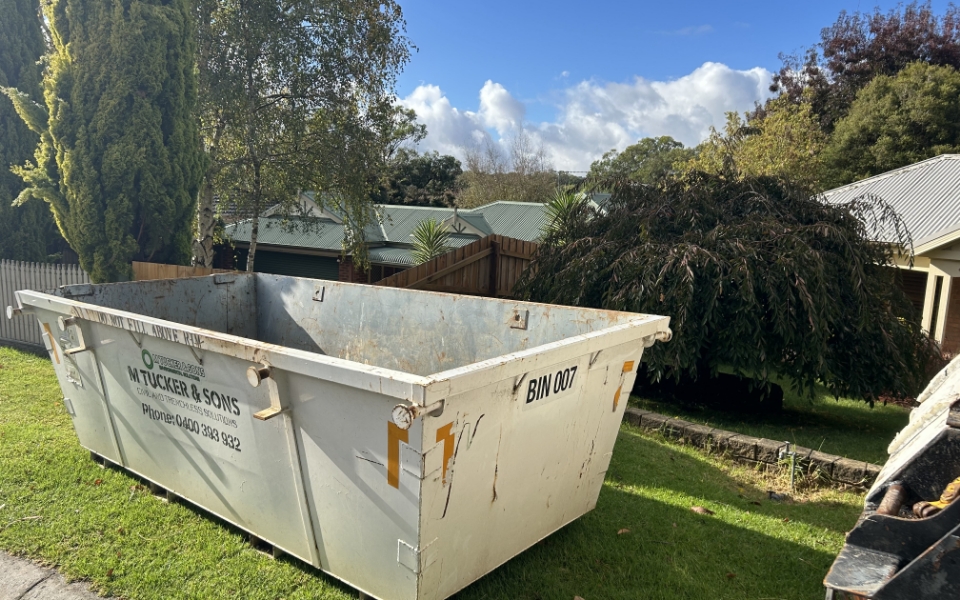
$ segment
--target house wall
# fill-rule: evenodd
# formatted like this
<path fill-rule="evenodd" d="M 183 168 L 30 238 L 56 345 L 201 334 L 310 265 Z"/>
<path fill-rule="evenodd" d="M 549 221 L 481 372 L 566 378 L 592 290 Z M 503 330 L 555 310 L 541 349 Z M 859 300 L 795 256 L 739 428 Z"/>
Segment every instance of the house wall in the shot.
<path fill-rule="evenodd" d="M 927 272 L 915 271 L 904 269 L 898 269 L 899 281 L 902 289 L 919 314 L 922 314 L 927 282 Z"/>
<path fill-rule="evenodd" d="M 338 281 L 353 283 L 368 283 L 368 274 L 357 269 L 354 264 L 352 258 L 350 256 L 339 259 L 339 272 Z"/>
<path fill-rule="evenodd" d="M 951 287 L 946 326 L 944 330 L 944 337 L 941 347 L 943 353 L 951 357 L 960 353 L 960 278 L 953 278 Z M 927 272 L 904 269 L 898 269 L 898 283 L 919 314 L 922 314 L 927 282 Z M 939 298 L 936 298 L 934 308 L 934 321 L 939 306 Z M 932 325 L 936 328 L 935 321 Z"/>
<path fill-rule="evenodd" d="M 259 272 L 318 279 L 338 280 L 338 266 L 337 259 L 333 257 L 317 256 L 280 252 L 258 249 L 256 253 L 254 271 Z M 247 255 L 247 249 L 241 248 L 236 251 L 236 269 L 242 271 L 246 269 Z"/>

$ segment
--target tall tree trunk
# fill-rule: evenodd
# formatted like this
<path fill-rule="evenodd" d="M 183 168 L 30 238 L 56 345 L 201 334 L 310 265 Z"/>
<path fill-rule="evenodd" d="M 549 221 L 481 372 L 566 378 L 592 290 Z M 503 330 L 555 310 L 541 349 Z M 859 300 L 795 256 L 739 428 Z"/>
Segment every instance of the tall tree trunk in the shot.
<path fill-rule="evenodd" d="M 194 253 L 192 265 L 200 267 L 212 267 L 214 258 L 213 245 L 213 236 L 216 225 L 214 203 L 214 192 L 209 173 L 204 180 L 198 204 L 197 237 L 194 241 L 193 248 Z"/>
<path fill-rule="evenodd" d="M 218 120 L 213 139 L 208 150 L 208 166 L 205 173 L 198 203 L 197 224 L 197 236 L 193 244 L 193 266 L 212 267 L 214 258 L 213 242 L 216 225 L 216 220 L 214 198 L 214 184 L 213 179 L 216 175 L 219 168 L 218 162 L 219 156 L 219 145 L 225 126 L 222 118 Z"/>
<path fill-rule="evenodd" d="M 254 188 L 255 200 L 253 204 L 253 214 L 251 220 L 251 235 L 246 268 L 246 272 L 254 272 L 254 266 L 259 226 L 259 218 L 261 210 L 261 200 L 262 196 L 261 179 L 261 170 L 259 161 L 254 161 Z"/>
<path fill-rule="evenodd" d="M 246 267 L 246 271 L 251 273 L 254 272 L 254 267 L 259 225 L 259 211 L 256 211 L 251 220 L 251 234 Z"/>

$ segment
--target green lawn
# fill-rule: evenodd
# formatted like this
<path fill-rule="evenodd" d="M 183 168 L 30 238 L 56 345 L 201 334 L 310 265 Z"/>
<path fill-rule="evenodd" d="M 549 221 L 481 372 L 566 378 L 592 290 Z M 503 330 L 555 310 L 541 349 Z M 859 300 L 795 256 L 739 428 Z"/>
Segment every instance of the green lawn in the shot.
<path fill-rule="evenodd" d="M 814 399 L 799 396 L 788 389 L 784 383 L 784 410 L 778 415 L 735 414 L 702 408 L 682 408 L 676 405 L 631 396 L 631 404 L 640 408 L 693 422 L 777 441 L 785 441 L 824 452 L 883 465 L 888 458 L 887 445 L 908 422 L 909 410 L 899 406 L 876 404 L 872 409 L 866 402 L 843 399 L 836 400 L 821 388 Z"/>
<path fill-rule="evenodd" d="M 782 484 L 755 472 L 623 426 L 597 509 L 529 550 L 457 595 L 463 599 L 617 599 L 822 599 L 821 580 L 861 510 L 861 496 L 829 489 L 811 492 L 782 504 L 767 501 L 767 488 L 782 489 Z M 132 598 L 331 598 L 356 598 L 355 591 L 293 559 L 272 560 L 248 547 L 241 533 L 199 510 L 180 503 L 162 503 L 121 470 L 98 468 L 78 445 L 47 360 L 0 347 L 0 548 L 59 566 L 68 577 L 87 579 L 102 592 Z M 716 512 L 706 517 L 689 510 L 698 505 Z"/>

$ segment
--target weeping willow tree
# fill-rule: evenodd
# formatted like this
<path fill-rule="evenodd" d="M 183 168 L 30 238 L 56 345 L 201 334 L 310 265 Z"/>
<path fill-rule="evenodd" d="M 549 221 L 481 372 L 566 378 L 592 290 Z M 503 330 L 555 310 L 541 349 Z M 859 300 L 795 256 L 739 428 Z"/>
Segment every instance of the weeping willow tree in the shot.
<path fill-rule="evenodd" d="M 881 199 L 864 197 L 841 205 L 827 204 L 804 188 L 796 188 L 770 177 L 733 177 L 695 172 L 683 179 L 671 178 L 654 185 L 620 182 L 605 213 L 595 214 L 584 205 L 552 231 L 515 290 L 520 297 L 536 301 L 669 315 L 674 339 L 643 352 L 650 380 L 712 378 L 723 368 L 755 379 L 762 386 L 774 376 L 785 378 L 808 394 L 820 382 L 836 395 L 871 400 L 882 394 L 915 395 L 924 383 L 928 366 L 937 354 L 920 327 L 919 317 L 895 281 L 890 245 L 872 243 L 881 229 L 896 233 L 903 248 L 912 244 L 898 216 Z"/>
<path fill-rule="evenodd" d="M 16 113 L 12 104 L 6 96 L 0 94 L 0 258 L 40 262 L 56 257 L 63 249 L 64 241 L 57 230 L 50 212 L 41 200 L 31 199 L 19 205 L 13 205 L 24 187 L 24 182 L 9 168 L 22 165 L 31 158 L 38 142 L 38 135 L 31 131 Z M 0 87 L 16 89 L 40 99 L 41 68 L 39 62 L 45 49 L 37 3 L 31 0 L 0 0 Z"/>
<path fill-rule="evenodd" d="M 47 55 L 48 67 L 43 80 L 43 101 L 12 90 L 6 90 L 23 120 L 41 137 L 33 162 L 16 170 L 27 184 L 19 199 L 38 198 L 48 202 L 59 229 L 94 282 L 129 280 L 132 260 L 177 263 L 189 261 L 192 217 L 203 166 L 196 121 L 195 20 L 189 0 L 53 0 L 42 5 L 53 45 Z"/>

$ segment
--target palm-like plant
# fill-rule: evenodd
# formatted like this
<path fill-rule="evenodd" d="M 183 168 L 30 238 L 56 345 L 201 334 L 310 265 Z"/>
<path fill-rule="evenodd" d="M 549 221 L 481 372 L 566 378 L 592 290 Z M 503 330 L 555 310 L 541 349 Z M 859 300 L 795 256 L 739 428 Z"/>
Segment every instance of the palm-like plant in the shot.
<path fill-rule="evenodd" d="M 451 249 L 448 245 L 450 233 L 444 224 L 436 219 L 431 218 L 420 221 L 412 234 L 414 247 L 413 252 L 413 258 L 417 265 L 422 264 L 444 254 Z"/>
<path fill-rule="evenodd" d="M 587 200 L 586 194 L 582 191 L 576 192 L 562 190 L 558 189 L 553 197 L 546 205 L 546 219 L 541 232 L 541 240 L 543 241 L 560 231 L 565 223 L 586 204 Z M 564 240 L 553 240 L 561 244 Z"/>

